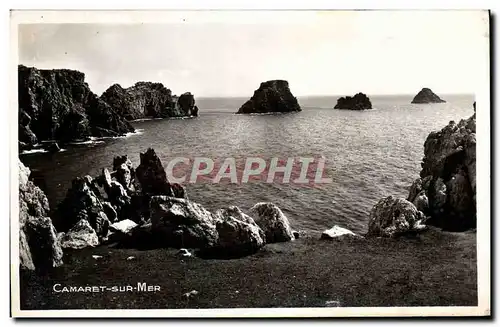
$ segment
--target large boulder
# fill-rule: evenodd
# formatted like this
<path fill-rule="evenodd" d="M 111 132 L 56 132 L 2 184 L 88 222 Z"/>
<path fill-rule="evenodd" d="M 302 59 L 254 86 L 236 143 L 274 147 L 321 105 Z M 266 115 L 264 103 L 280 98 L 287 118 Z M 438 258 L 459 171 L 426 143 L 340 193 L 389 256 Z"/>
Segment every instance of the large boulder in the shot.
<path fill-rule="evenodd" d="M 434 93 L 433 93 L 431 89 L 427 88 L 423 88 L 413 99 L 411 103 L 416 104 L 437 103 L 442 103 L 446 102 Z"/>
<path fill-rule="evenodd" d="M 191 116 L 190 107 L 178 105 L 177 100 L 172 94 L 171 90 L 167 88 L 161 83 L 143 82 L 139 82 L 128 88 L 122 88 L 119 84 L 115 84 L 110 87 L 101 95 L 101 99 L 108 103 L 113 109 L 127 119 L 132 120 L 149 117 L 156 118 L 163 118 Z"/>
<path fill-rule="evenodd" d="M 94 229 L 90 226 L 89 222 L 85 219 L 80 219 L 67 233 L 63 233 L 60 237 L 61 246 L 64 248 L 78 249 L 82 249 L 88 247 L 94 247 L 99 245 L 99 240 L 97 235 Z"/>
<path fill-rule="evenodd" d="M 154 233 L 161 236 L 165 241 L 165 246 L 180 248 L 208 248 L 218 245 L 218 233 L 215 220 L 213 214 L 200 205 L 196 203 L 183 199 L 165 196 L 152 196 L 150 203 L 150 211 L 152 228 Z"/>
<path fill-rule="evenodd" d="M 65 69 L 41 70 L 18 65 L 18 98 L 20 114 L 20 124 L 19 135 L 20 141 L 33 144 L 35 137 L 39 141 L 47 140 L 72 141 L 85 139 L 91 136 L 115 136 L 134 131 L 134 128 L 105 102 L 100 99 L 90 90 L 88 85 L 85 81 L 85 75 L 78 71 Z"/>
<path fill-rule="evenodd" d="M 422 212 L 418 211 L 412 203 L 404 199 L 389 196 L 379 201 L 372 209 L 370 213 L 368 231 L 367 235 L 372 236 L 391 237 L 395 237 L 414 232 L 421 232 L 425 227 L 424 223 L 426 218 Z"/>
<path fill-rule="evenodd" d="M 424 155 L 420 176 L 412 185 L 407 199 L 420 208 L 425 214 L 431 216 L 427 223 L 452 231 L 461 231 L 476 227 L 476 124 L 474 115 L 469 118 L 461 120 L 458 124 L 452 121 L 440 131 L 430 133 L 424 145 Z"/>
<path fill-rule="evenodd" d="M 50 210 L 48 201 L 43 191 L 29 180 L 30 170 L 18 160 L 19 178 L 19 249 L 20 267 L 24 269 L 34 270 L 35 269 L 46 269 L 62 265 L 63 251 L 57 239 L 56 229 L 54 227 L 51 220 L 48 216 Z"/>
<path fill-rule="evenodd" d="M 294 112 L 301 111 L 301 108 L 297 100 L 290 91 L 288 82 L 284 80 L 271 80 L 266 82 L 261 83 L 259 88 L 256 90 L 251 98 L 241 106 L 237 113 L 239 114 L 262 113 L 289 112 Z"/>
<path fill-rule="evenodd" d="M 216 228 L 219 236 L 218 243 L 214 248 L 215 251 L 219 252 L 218 255 L 231 256 L 241 256 L 255 253 L 257 251 L 265 244 L 265 235 L 261 228 L 257 225 L 251 217 L 245 214 L 236 206 L 232 206 L 228 208 L 221 209 L 215 212 Z"/>
<path fill-rule="evenodd" d="M 342 97 L 337 100 L 337 104 L 335 105 L 334 109 L 338 109 L 359 110 L 372 109 L 372 104 L 368 96 L 363 93 L 358 93 L 353 96 L 354 97 L 349 96 L 345 97 Z"/>
<path fill-rule="evenodd" d="M 256 203 L 250 210 L 250 213 L 259 227 L 264 231 L 266 243 L 285 242 L 294 240 L 295 238 L 288 219 L 284 214 L 279 207 L 272 203 L 266 202 Z"/>

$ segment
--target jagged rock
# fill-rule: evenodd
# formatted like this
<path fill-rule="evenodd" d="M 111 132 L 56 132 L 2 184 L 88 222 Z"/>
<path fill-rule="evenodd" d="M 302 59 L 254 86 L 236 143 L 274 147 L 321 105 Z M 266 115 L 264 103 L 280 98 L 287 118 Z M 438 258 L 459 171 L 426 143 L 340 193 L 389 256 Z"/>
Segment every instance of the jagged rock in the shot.
<path fill-rule="evenodd" d="M 336 225 L 329 229 L 324 231 L 321 236 L 321 239 L 336 239 L 355 238 L 362 238 L 362 236 L 358 235 L 347 229 Z"/>
<path fill-rule="evenodd" d="M 404 199 L 396 198 L 389 196 L 379 201 L 371 210 L 367 235 L 372 236 L 395 237 L 412 232 L 418 232 L 424 229 L 425 227 L 424 223 L 426 218 L 422 212 L 418 211 L 412 203 Z"/>
<path fill-rule="evenodd" d="M 76 224 L 80 219 L 86 219 L 101 238 L 107 235 L 107 229 L 110 224 L 101 201 L 99 195 L 94 192 L 90 176 L 83 178 L 78 177 L 72 181 L 72 186 L 68 191 L 64 200 L 59 205 L 55 213 L 56 218 L 54 222 L 59 231 L 66 232 Z M 122 187 L 119 183 L 112 181 L 115 183 Z"/>
<path fill-rule="evenodd" d="M 147 117 L 160 118 L 191 116 L 191 113 L 187 111 L 188 108 L 177 105 L 177 100 L 172 96 L 172 92 L 160 83 L 144 82 L 137 82 L 134 86 L 124 89 L 119 84 L 115 84 L 110 87 L 102 94 L 101 99 L 109 104 L 113 109 L 124 117 L 129 120 L 139 119 Z"/>
<path fill-rule="evenodd" d="M 85 219 L 82 219 L 76 223 L 68 232 L 63 234 L 61 238 L 61 246 L 64 248 L 81 249 L 87 247 L 96 247 L 99 243 L 98 237 L 95 230 L 90 226 L 89 222 Z"/>
<path fill-rule="evenodd" d="M 340 109 L 359 110 L 372 109 L 372 105 L 370 100 L 366 94 L 362 93 L 358 93 L 353 97 L 349 96 L 346 97 L 342 97 L 337 100 L 337 104 L 335 105 L 334 109 Z"/>
<path fill-rule="evenodd" d="M 169 246 L 177 248 L 208 248 L 218 245 L 218 233 L 216 227 L 216 223 L 213 214 L 200 205 L 183 199 L 165 196 L 152 196 L 150 206 L 151 221 L 153 233 L 160 236 L 165 242 L 165 246 Z"/>
<path fill-rule="evenodd" d="M 440 131 L 430 133 L 424 144 L 424 157 L 422 163 L 421 177 L 414 182 L 410 189 L 408 200 L 427 209 L 423 212 L 431 216 L 427 223 L 452 231 L 461 231 L 476 227 L 476 137 L 475 114 L 470 118 L 461 120 L 458 124 L 452 121 Z"/>
<path fill-rule="evenodd" d="M 110 230 L 114 232 L 120 232 L 124 234 L 128 234 L 129 233 L 135 228 L 138 226 L 134 221 L 126 219 L 115 223 L 111 225 L 110 226 Z"/>
<path fill-rule="evenodd" d="M 113 223 L 117 221 L 118 217 L 117 213 L 114 207 L 108 202 L 102 202 L 103 210 L 106 215 L 111 223 Z"/>
<path fill-rule="evenodd" d="M 24 110 L 20 109 L 19 112 L 19 126 L 18 137 L 19 141 L 23 143 L 24 145 L 22 150 L 28 149 L 38 143 L 38 139 L 35 134 L 30 127 L 31 118 Z"/>
<path fill-rule="evenodd" d="M 37 269 L 45 269 L 59 266 L 63 264 L 63 252 L 57 238 L 57 234 L 51 220 L 48 216 L 50 210 L 48 201 L 43 191 L 29 180 L 30 172 L 29 168 L 25 166 L 18 159 L 19 179 L 19 239 L 20 243 L 19 254 L 21 268 L 30 270 Z"/>
<path fill-rule="evenodd" d="M 432 92 L 433 91 L 428 88 L 423 88 L 413 99 L 411 103 L 415 104 L 436 103 L 442 103 L 447 102 L 443 100 L 438 96 Z"/>
<path fill-rule="evenodd" d="M 135 171 L 130 160 L 129 160 L 127 156 L 120 156 L 114 158 L 113 163 L 113 169 L 115 172 L 115 177 L 118 182 L 127 190 L 133 188 L 132 181 L 132 176 L 134 175 Z"/>
<path fill-rule="evenodd" d="M 266 243 L 284 242 L 294 240 L 295 238 L 287 217 L 283 213 L 279 207 L 271 203 L 262 202 L 255 205 L 249 210 L 256 223 L 265 233 L 265 239 Z"/>
<path fill-rule="evenodd" d="M 213 251 L 217 251 L 219 255 L 223 254 L 226 256 L 241 256 L 254 253 L 260 249 L 265 243 L 265 235 L 261 228 L 257 225 L 251 217 L 245 214 L 236 206 L 232 206 L 232 207 L 221 209 L 215 213 L 216 227 L 219 237 L 218 244 L 214 247 Z"/>
<path fill-rule="evenodd" d="M 259 88 L 254 93 L 250 100 L 243 104 L 237 113 L 241 114 L 258 113 L 291 112 L 302 111 L 297 100 L 290 91 L 288 82 L 284 80 L 272 80 L 261 83 Z"/>
<path fill-rule="evenodd" d="M 86 139 L 90 136 L 113 136 L 135 131 L 133 127 L 107 104 L 90 91 L 88 84 L 84 82 L 85 75 L 79 71 L 65 69 L 41 70 L 18 65 L 18 98 L 20 112 L 24 112 L 29 119 L 28 124 L 25 118 L 22 124 L 23 128 L 18 131 L 21 142 L 31 143 L 25 141 L 28 133 L 27 128 L 35 134 L 38 141 L 49 140 L 70 141 Z"/>
<path fill-rule="evenodd" d="M 187 198 L 187 196 L 184 187 L 178 184 L 172 184 L 168 182 L 166 173 L 159 158 L 153 149 L 149 148 L 146 152 L 140 154 L 140 164 L 136 170 L 136 177 L 141 186 L 142 192 L 147 195 L 163 195 L 181 198 Z"/>

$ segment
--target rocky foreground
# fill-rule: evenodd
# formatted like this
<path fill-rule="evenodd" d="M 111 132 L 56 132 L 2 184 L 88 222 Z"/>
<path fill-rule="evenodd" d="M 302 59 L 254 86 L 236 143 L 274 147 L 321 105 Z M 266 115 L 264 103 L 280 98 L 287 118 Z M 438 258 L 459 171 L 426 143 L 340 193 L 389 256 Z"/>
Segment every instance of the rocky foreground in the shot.
<path fill-rule="evenodd" d="M 413 99 L 411 103 L 416 104 L 439 103 L 445 103 L 446 101 L 442 99 L 428 88 L 423 88 Z"/>
<path fill-rule="evenodd" d="M 334 109 L 361 110 L 372 109 L 372 104 L 368 96 L 363 93 L 358 93 L 352 97 L 351 96 L 343 97 L 342 97 L 337 100 L 337 104 L 335 105 Z"/>
<path fill-rule="evenodd" d="M 276 113 L 297 112 L 302 110 L 297 100 L 290 91 L 288 82 L 284 80 L 272 80 L 261 83 L 258 89 L 256 90 L 251 98 L 241 106 L 237 113 L 240 114 L 265 113 Z"/>

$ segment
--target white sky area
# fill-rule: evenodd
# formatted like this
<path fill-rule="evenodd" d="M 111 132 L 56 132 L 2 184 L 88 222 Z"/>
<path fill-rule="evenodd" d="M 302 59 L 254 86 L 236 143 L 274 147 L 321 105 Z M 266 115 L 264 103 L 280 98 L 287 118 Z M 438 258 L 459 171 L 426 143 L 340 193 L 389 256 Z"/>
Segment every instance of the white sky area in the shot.
<path fill-rule="evenodd" d="M 292 19 L 261 19 L 253 22 L 249 19 L 224 21 L 215 19 L 203 22 L 194 20 L 159 24 L 41 24 L 19 25 L 19 63 L 40 68 L 68 68 L 83 71 L 91 89 L 99 95 L 115 82 L 127 87 L 138 81 L 161 82 L 175 94 L 191 91 L 195 96 L 250 96 L 263 80 L 284 79 L 289 81 L 291 90 L 296 96 L 315 95 L 351 95 L 357 92 L 372 94 L 415 94 L 423 87 L 428 87 L 438 94 L 461 93 L 476 93 L 477 89 L 479 62 L 485 58 L 485 41 L 489 37 L 487 12 L 472 11 L 330 11 L 299 16 Z"/>

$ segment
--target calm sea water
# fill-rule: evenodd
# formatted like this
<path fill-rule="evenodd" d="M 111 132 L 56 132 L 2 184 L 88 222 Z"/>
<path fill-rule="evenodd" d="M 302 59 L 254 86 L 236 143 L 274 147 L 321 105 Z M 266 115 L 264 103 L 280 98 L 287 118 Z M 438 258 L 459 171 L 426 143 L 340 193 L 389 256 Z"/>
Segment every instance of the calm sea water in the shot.
<path fill-rule="evenodd" d="M 441 129 L 451 120 L 458 121 L 473 115 L 473 95 L 442 95 L 447 104 L 411 105 L 412 96 L 371 96 L 374 110 L 364 111 L 332 110 L 338 97 L 298 97 L 303 111 L 295 114 L 250 116 L 234 114 L 247 98 L 197 98 L 200 115 L 197 119 L 173 120 L 152 120 L 133 123 L 142 133 L 125 138 L 109 139 L 102 143 L 66 147 L 66 151 L 55 154 L 39 153 L 22 155 L 21 160 L 30 167 L 38 169 L 45 179 L 47 195 L 52 208 L 64 197 L 73 177 L 86 175 L 97 176 L 104 167 L 111 168 L 114 156 L 127 154 L 135 165 L 139 165 L 139 153 L 152 146 L 165 164 L 173 158 L 203 156 L 215 158 L 259 156 L 264 158 L 281 157 L 311 157 L 322 156 L 326 158 L 325 173 L 333 182 L 314 187 L 308 187 L 279 183 L 265 183 L 257 181 L 241 185 L 229 184 L 197 183 L 187 185 L 189 198 L 212 210 L 234 204 L 245 210 L 260 201 L 271 201 L 278 205 L 290 219 L 293 228 L 316 233 L 337 224 L 357 232 L 366 232 L 370 208 L 381 198 L 390 195 L 406 197 L 410 184 L 418 175 L 423 154 L 423 144 L 430 131 Z"/>

